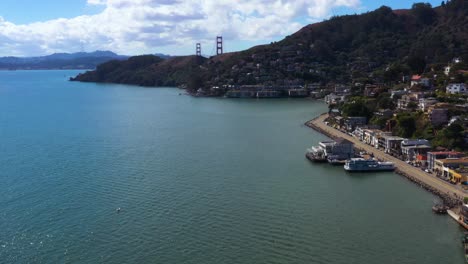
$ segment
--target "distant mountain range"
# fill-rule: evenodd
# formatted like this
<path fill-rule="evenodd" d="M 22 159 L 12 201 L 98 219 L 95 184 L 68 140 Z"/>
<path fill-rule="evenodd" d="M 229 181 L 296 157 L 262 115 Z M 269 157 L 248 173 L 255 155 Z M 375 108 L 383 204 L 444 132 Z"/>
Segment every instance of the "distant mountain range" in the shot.
<path fill-rule="evenodd" d="M 387 6 L 383 6 L 374 11 L 358 15 L 349 15 L 334 17 L 326 21 L 309 25 L 280 41 L 238 52 L 228 53 L 208 58 L 191 56 L 170 58 L 166 60 L 155 59 L 147 56 L 133 57 L 126 61 L 108 63 L 98 66 L 97 70 L 77 76 L 74 80 L 92 82 L 112 82 L 148 86 L 193 84 L 193 88 L 229 85 L 300 85 L 316 82 L 326 83 L 330 82 L 347 83 L 392 82 L 410 74 L 420 74 L 434 67 L 439 69 L 456 57 L 468 62 L 468 7 L 467 0 L 452 0 L 443 2 L 441 6 L 433 8 L 430 4 L 416 3 L 408 10 L 393 10 Z"/>
<path fill-rule="evenodd" d="M 129 58 L 129 56 L 119 55 L 110 51 L 95 51 L 93 52 L 61 53 L 55 53 L 47 56 L 29 57 L 0 57 L 0 70 L 24 70 L 47 69 L 94 69 L 98 65 L 113 60 L 125 60 Z M 166 58 L 171 57 L 163 54 L 155 54 L 155 56 Z"/>

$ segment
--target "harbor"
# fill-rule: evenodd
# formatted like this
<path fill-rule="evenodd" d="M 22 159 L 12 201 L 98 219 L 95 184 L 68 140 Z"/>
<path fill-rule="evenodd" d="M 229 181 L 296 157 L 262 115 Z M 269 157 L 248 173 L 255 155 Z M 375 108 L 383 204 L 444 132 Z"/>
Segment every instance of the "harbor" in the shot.
<path fill-rule="evenodd" d="M 459 188 L 454 185 L 440 179 L 429 173 L 411 165 L 372 146 L 364 143 L 346 133 L 332 127 L 328 126 L 325 122 L 329 114 L 323 114 L 305 123 L 305 125 L 327 136 L 332 139 L 345 139 L 354 144 L 354 148 L 359 151 L 364 151 L 371 154 L 378 160 L 386 162 L 391 162 L 394 164 L 397 174 L 402 175 L 419 186 L 429 191 L 442 199 L 443 203 L 451 208 L 455 208 L 462 205 L 463 199 L 466 195 L 465 191 Z"/>

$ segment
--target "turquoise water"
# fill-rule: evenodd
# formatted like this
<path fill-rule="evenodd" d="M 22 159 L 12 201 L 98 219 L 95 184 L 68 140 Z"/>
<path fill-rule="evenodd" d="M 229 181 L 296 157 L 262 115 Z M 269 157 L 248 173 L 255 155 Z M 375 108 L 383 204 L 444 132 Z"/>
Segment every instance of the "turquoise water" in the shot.
<path fill-rule="evenodd" d="M 430 209 L 435 197 L 393 173 L 365 174 L 346 174 L 342 168 L 308 162 L 304 157 L 305 149 L 325 137 L 302 125 L 307 120 L 326 110 L 326 105 L 310 100 L 237 100 L 180 96 L 180 90 L 169 88 L 152 89 L 117 85 L 103 85 L 67 82 L 68 77 L 76 75 L 78 71 L 0 71 L 0 263 L 347 263 L 463 263 L 464 259 L 460 241 L 462 231 L 449 217 L 433 215 Z"/>

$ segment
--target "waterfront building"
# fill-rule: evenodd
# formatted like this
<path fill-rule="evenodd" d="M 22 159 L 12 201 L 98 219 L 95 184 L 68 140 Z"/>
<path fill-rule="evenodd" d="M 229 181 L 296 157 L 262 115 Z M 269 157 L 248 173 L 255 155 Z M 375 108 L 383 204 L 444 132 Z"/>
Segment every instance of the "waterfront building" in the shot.
<path fill-rule="evenodd" d="M 344 123 L 345 126 L 347 131 L 353 131 L 357 128 L 355 127 L 364 126 L 367 124 L 367 118 L 365 117 L 361 117 L 357 116 L 359 117 L 347 117 Z"/>
<path fill-rule="evenodd" d="M 406 139 L 401 142 L 401 152 L 403 160 L 414 162 L 422 166 L 426 166 L 427 157 L 427 153 L 432 149 L 429 141 L 425 139 Z"/>
<path fill-rule="evenodd" d="M 334 104 L 345 101 L 346 96 L 344 95 L 339 95 L 332 93 L 328 95 L 326 95 L 324 99 L 327 104 Z"/>
<path fill-rule="evenodd" d="M 426 166 L 427 157 L 427 153 L 432 149 L 431 146 L 427 145 L 415 145 L 413 146 L 402 146 L 401 151 L 402 149 L 402 154 L 403 160 L 417 163 L 417 164 L 422 166 Z"/>
<path fill-rule="evenodd" d="M 318 148 L 319 148 L 324 152 L 326 157 L 329 159 L 343 160 L 348 159 L 354 157 L 354 144 L 351 142 L 347 140 L 342 138 L 339 138 L 335 141 L 325 141 L 319 142 L 319 144 Z"/>
<path fill-rule="evenodd" d="M 434 169 L 437 175 L 446 179 L 450 179 L 450 170 L 456 170 L 456 169 L 468 167 L 468 157 L 463 157 L 461 158 L 455 158 L 439 159 L 435 160 Z"/>
<path fill-rule="evenodd" d="M 387 135 L 382 135 L 380 139 L 379 140 L 379 148 L 383 149 L 385 153 L 392 155 L 396 157 L 400 157 L 401 155 L 401 142 L 406 139 L 399 137 Z"/>
<path fill-rule="evenodd" d="M 343 138 L 338 138 L 331 147 L 331 150 L 327 156 L 327 158 L 331 159 L 344 160 L 354 157 L 354 144 L 351 142 Z"/>
<path fill-rule="evenodd" d="M 256 95 L 257 98 L 277 98 L 281 96 L 281 92 L 280 91 L 272 90 L 262 90 L 257 92 Z"/>
<path fill-rule="evenodd" d="M 430 142 L 428 140 L 424 139 L 406 139 L 401 142 L 402 147 L 407 146 L 412 146 L 423 145 L 430 146 Z"/>
<path fill-rule="evenodd" d="M 353 134 L 358 140 L 363 141 L 364 139 L 364 133 L 366 129 L 365 127 L 357 127 L 353 132 Z"/>
<path fill-rule="evenodd" d="M 464 156 L 464 154 L 460 152 L 450 151 L 440 151 L 436 152 L 429 152 L 427 153 L 427 157 L 428 169 L 430 170 L 434 170 L 435 162 L 436 160 L 441 159 L 456 158 L 460 158 Z"/>
<path fill-rule="evenodd" d="M 392 133 L 390 132 L 383 132 L 382 130 L 378 129 L 365 129 L 364 131 L 363 142 L 374 147 L 378 148 L 378 137 L 383 134 L 387 134 L 388 135 Z"/>
<path fill-rule="evenodd" d="M 450 169 L 448 170 L 449 174 L 449 179 L 452 183 L 457 184 L 462 183 L 460 184 L 468 185 L 468 169 L 464 168 L 462 169 Z"/>

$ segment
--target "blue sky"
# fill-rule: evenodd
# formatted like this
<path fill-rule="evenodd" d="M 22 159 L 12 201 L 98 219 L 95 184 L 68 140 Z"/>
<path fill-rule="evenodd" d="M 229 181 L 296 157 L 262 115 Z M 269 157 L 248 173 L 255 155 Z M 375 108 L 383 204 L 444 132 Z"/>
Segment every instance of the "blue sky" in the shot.
<path fill-rule="evenodd" d="M 121 54 L 164 53 L 179 55 L 192 53 L 196 42 L 201 42 L 204 55 L 208 55 L 212 52 L 213 40 L 216 35 L 224 35 L 226 43 L 226 50 L 231 51 L 244 49 L 254 45 L 276 41 L 310 23 L 320 21 L 334 15 L 361 13 L 386 5 L 394 9 L 410 8 L 413 2 L 400 0 L 389 1 L 353 0 L 306 0 L 286 1 L 264 0 L 183 0 L 27 0 L 0 0 L 0 56 L 14 55 L 19 56 L 43 55 L 58 52 L 68 52 L 100 50 L 111 50 Z M 440 5 L 441 1 L 426 1 L 435 6 Z"/>

